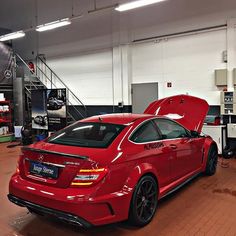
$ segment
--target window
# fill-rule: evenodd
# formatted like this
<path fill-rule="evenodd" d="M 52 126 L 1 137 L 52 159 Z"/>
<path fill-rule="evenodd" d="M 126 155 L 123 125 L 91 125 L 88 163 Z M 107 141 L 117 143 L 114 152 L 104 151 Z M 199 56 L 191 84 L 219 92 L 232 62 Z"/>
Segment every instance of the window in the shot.
<path fill-rule="evenodd" d="M 188 132 L 185 128 L 173 121 L 166 119 L 156 119 L 154 121 L 160 130 L 162 135 L 162 138 L 167 139 L 171 139 L 184 137 L 188 137 L 190 136 Z"/>
<path fill-rule="evenodd" d="M 121 125 L 104 123 L 92 123 L 79 122 L 62 130 L 58 132 L 53 136 L 48 139 L 49 144 L 50 143 L 72 146 L 86 147 L 95 148 L 104 148 L 108 147 L 119 134 L 123 129 L 125 126 Z"/>
<path fill-rule="evenodd" d="M 145 123 L 135 131 L 133 135 L 131 136 L 130 140 L 137 143 L 149 142 L 153 141 L 160 140 L 161 137 L 160 136 L 155 126 L 154 127 L 153 121 L 149 121 Z"/>

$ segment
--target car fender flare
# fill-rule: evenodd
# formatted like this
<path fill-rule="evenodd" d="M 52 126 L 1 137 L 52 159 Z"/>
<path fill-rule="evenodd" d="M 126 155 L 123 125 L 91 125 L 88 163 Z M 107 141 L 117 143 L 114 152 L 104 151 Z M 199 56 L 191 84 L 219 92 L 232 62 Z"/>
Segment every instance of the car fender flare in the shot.
<path fill-rule="evenodd" d="M 216 142 L 210 137 L 206 137 L 205 142 L 203 148 L 204 146 L 204 150 L 203 165 L 203 170 L 205 170 L 207 162 L 208 157 L 208 153 L 210 148 L 212 145 L 216 146 L 216 147 L 218 151 L 218 148 Z"/>
<path fill-rule="evenodd" d="M 134 189 L 138 182 L 141 178 L 143 176 L 148 174 L 152 175 L 155 179 L 157 183 L 158 191 L 159 191 L 158 175 L 156 170 L 153 166 L 152 164 L 148 163 L 143 163 L 134 167 L 130 174 L 126 180 L 124 185 L 123 190 L 131 192 L 133 192 Z"/>

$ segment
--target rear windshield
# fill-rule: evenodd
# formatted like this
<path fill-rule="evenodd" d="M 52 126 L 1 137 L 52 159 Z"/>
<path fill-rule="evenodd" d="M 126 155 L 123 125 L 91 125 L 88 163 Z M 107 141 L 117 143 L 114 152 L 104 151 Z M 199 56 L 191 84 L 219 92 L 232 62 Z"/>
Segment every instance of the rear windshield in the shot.
<path fill-rule="evenodd" d="M 49 144 L 50 143 L 72 146 L 86 147 L 95 148 L 107 148 L 113 141 L 123 129 L 125 126 L 121 125 L 105 123 L 89 123 L 79 122 L 60 131 L 48 139 Z"/>

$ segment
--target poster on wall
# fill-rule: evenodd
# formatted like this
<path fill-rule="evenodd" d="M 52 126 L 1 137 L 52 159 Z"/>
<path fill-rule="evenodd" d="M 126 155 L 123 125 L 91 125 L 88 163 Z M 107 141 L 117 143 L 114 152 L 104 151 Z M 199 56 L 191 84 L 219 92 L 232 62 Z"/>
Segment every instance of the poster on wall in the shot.
<path fill-rule="evenodd" d="M 37 129 L 42 129 L 52 131 L 56 131 L 61 129 L 65 127 L 66 125 L 66 118 L 67 114 L 66 107 L 66 89 L 44 89 L 40 90 L 32 90 L 31 97 L 32 95 L 32 128 Z"/>
<path fill-rule="evenodd" d="M 31 91 L 31 95 L 32 101 L 31 99 L 32 109 L 32 127 L 33 129 L 37 129 L 48 130 L 48 123 L 47 110 L 47 106 L 46 99 L 47 93 L 46 95 L 47 90 L 33 90 Z"/>
<path fill-rule="evenodd" d="M 8 46 L 0 42 L 0 84 L 9 85 L 11 85 L 13 82 L 13 70 L 14 62 L 13 53 L 12 49 Z"/>
<path fill-rule="evenodd" d="M 66 125 L 66 117 L 67 113 L 66 108 L 66 89 L 48 89 L 47 92 L 47 104 L 48 124 L 48 130 L 51 131 L 56 131 L 65 127 Z"/>

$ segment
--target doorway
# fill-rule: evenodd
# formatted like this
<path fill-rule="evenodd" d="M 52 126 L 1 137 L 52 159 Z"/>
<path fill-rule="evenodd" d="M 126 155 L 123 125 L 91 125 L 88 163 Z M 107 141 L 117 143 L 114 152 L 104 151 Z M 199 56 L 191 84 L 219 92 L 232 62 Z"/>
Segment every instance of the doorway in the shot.
<path fill-rule="evenodd" d="M 158 99 L 158 83 L 141 83 L 139 84 L 133 84 L 131 85 L 132 101 L 132 112 L 140 114 L 144 112 L 144 111 L 150 103 Z"/>

